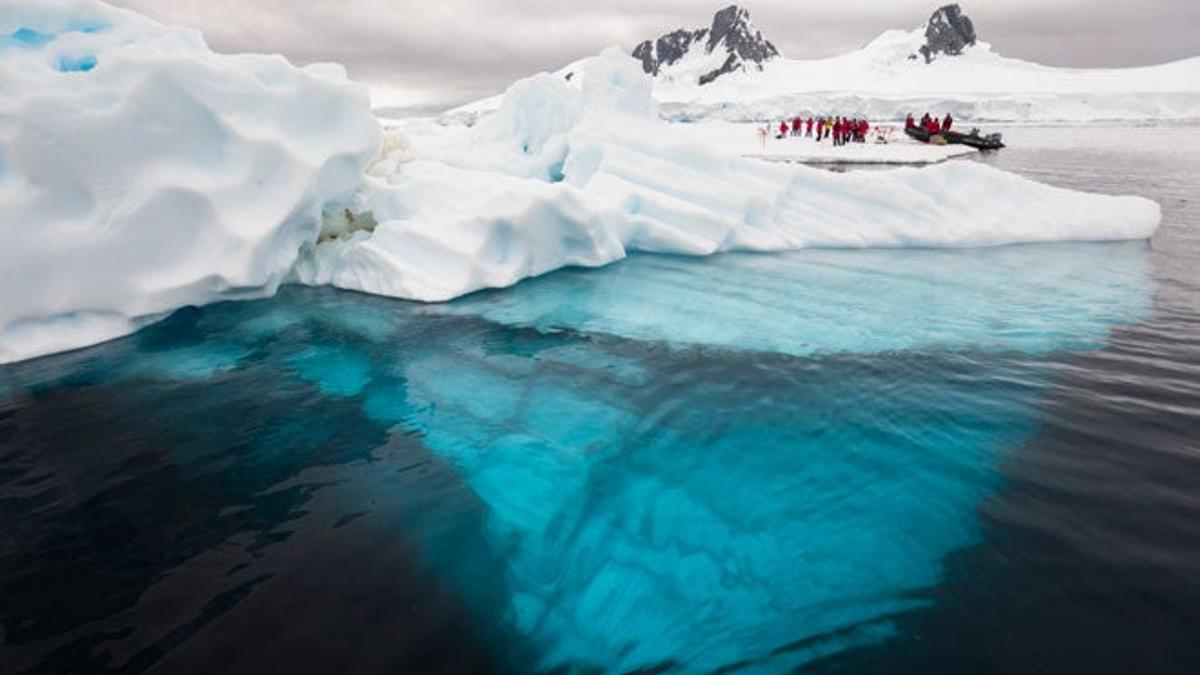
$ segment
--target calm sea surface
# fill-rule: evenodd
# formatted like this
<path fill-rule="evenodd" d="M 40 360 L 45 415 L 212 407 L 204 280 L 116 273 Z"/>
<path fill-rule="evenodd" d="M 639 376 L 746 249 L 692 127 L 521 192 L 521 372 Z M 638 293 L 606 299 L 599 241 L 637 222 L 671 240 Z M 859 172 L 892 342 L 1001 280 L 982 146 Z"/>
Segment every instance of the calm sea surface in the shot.
<path fill-rule="evenodd" d="M 289 288 L 271 300 L 184 310 L 131 337 L 82 351 L 0 368 L 0 672 L 445 673 L 457 672 L 1198 673 L 1200 664 L 1200 126 L 1005 128 L 1009 150 L 976 159 L 1063 187 L 1149 196 L 1163 205 L 1164 225 L 1152 242 L 1019 246 L 977 250 L 817 251 L 695 259 L 642 255 L 601 270 L 571 270 L 442 306 L 420 305 L 324 289 Z"/>

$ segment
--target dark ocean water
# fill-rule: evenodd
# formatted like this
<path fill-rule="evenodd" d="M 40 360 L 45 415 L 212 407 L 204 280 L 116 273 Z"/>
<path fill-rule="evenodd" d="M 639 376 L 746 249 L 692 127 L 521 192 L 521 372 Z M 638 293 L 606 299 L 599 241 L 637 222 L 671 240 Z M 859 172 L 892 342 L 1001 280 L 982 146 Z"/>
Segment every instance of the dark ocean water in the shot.
<path fill-rule="evenodd" d="M 1163 206 L 1164 225 L 1152 242 L 1027 246 L 965 251 L 820 251 L 691 259 L 642 255 L 603 270 L 572 270 L 443 306 L 426 306 L 322 289 L 288 288 L 275 299 L 186 310 L 125 340 L 0 369 L 0 672 L 441 673 L 445 672 L 1200 673 L 1200 158 L 1200 127 L 1018 128 L 1005 130 L 1010 149 L 978 159 L 1068 188 L 1147 195 Z"/>

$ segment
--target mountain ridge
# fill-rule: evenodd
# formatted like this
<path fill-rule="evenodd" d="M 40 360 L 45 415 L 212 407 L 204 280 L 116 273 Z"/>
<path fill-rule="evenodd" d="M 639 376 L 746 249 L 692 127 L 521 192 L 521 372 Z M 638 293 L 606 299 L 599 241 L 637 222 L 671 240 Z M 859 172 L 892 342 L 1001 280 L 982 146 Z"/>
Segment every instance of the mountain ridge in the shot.
<path fill-rule="evenodd" d="M 715 14 L 710 27 L 690 30 L 678 29 L 654 39 L 641 42 L 632 50 L 632 56 L 641 62 L 645 73 L 657 77 L 668 69 L 684 61 L 697 49 L 703 50 L 698 59 L 704 64 L 696 76 L 698 85 L 706 85 L 727 74 L 754 69 L 761 71 L 767 61 L 781 56 L 778 49 L 753 26 L 748 10 L 731 4 Z"/>
<path fill-rule="evenodd" d="M 726 30 L 677 30 L 638 44 L 631 54 L 651 80 L 661 117 L 681 121 L 716 119 L 727 121 L 755 121 L 836 110 L 873 119 L 902 119 L 909 111 L 934 109 L 952 112 L 957 118 L 984 121 L 1082 121 L 1148 119 L 1200 119 L 1200 57 L 1149 66 L 1122 68 L 1059 68 L 1002 56 L 980 39 L 975 25 L 956 3 L 939 6 L 917 29 L 886 29 L 860 49 L 839 55 L 813 59 L 788 59 L 750 22 L 748 11 L 733 4 L 720 11 L 713 22 Z M 499 96 L 454 108 L 443 119 L 468 121 L 499 106 Z M 583 58 L 554 73 L 578 85 L 576 75 L 593 57 Z"/>

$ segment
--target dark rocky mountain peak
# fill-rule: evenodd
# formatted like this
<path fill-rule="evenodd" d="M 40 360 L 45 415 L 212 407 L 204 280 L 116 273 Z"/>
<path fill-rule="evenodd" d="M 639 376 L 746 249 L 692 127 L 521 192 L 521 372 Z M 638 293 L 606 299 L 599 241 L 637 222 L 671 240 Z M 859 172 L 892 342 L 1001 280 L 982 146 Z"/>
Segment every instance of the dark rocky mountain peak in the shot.
<path fill-rule="evenodd" d="M 976 44 L 977 38 L 975 29 L 970 19 L 962 13 L 961 7 L 957 4 L 950 4 L 937 9 L 929 19 L 925 30 L 926 44 L 919 49 L 927 64 L 940 54 L 955 56 L 960 55 L 965 47 Z"/>
<path fill-rule="evenodd" d="M 726 58 L 719 67 L 699 76 L 698 83 L 702 85 L 707 84 L 726 74 L 745 70 L 751 67 L 761 71 L 765 62 L 780 55 L 778 50 L 756 30 L 751 23 L 748 10 L 732 5 L 715 14 L 710 28 L 690 30 L 680 29 L 664 35 L 656 39 L 642 42 L 632 52 L 633 57 L 640 60 L 646 73 L 657 76 L 663 68 L 676 64 L 693 50 L 700 49 L 705 54 L 725 54 Z"/>
<path fill-rule="evenodd" d="M 662 67 L 672 65 L 678 62 L 691 50 L 692 46 L 701 42 L 708 33 L 708 29 L 700 29 L 692 31 L 680 29 L 664 35 L 653 41 L 647 40 L 639 44 L 632 52 L 633 57 L 640 60 L 646 73 L 656 76 L 660 73 Z"/>

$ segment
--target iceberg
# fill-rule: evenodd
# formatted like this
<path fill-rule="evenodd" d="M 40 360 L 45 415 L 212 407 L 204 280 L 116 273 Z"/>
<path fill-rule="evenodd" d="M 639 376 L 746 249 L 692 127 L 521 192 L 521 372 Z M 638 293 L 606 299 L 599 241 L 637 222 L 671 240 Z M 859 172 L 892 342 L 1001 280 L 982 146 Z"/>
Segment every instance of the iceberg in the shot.
<path fill-rule="evenodd" d="M 300 281 L 424 301 L 446 301 L 483 288 L 503 287 L 563 266 L 597 266 L 613 262 L 633 251 L 701 255 L 727 251 L 779 251 L 803 248 L 972 247 L 1039 242 L 1144 239 L 1152 235 L 1160 220 L 1159 206 L 1144 198 L 1095 195 L 1055 188 L 977 163 L 963 162 L 931 168 L 837 174 L 808 167 L 782 166 L 718 154 L 697 143 L 694 134 L 656 118 L 651 82 L 628 57 L 613 48 L 568 82 L 547 73 L 514 84 L 499 110 L 472 127 L 413 126 L 401 143 L 408 161 L 389 161 L 389 170 L 367 184 L 352 206 L 379 222 L 372 233 L 336 239 L 310 249 L 295 269 Z"/>
<path fill-rule="evenodd" d="M 130 332 L 180 307 L 272 295 L 283 282 L 324 285 L 420 301 L 445 301 L 571 266 L 598 267 L 640 252 L 706 255 L 726 251 L 779 251 L 802 248 L 971 247 L 1054 241 L 1105 241 L 1149 238 L 1161 220 L 1158 205 L 1143 198 L 1102 196 L 1054 188 L 976 163 L 845 175 L 726 156 L 659 118 L 653 84 L 631 59 L 614 49 L 592 60 L 570 81 L 545 73 L 513 84 L 498 111 L 468 129 L 427 124 L 384 134 L 369 108 L 369 93 L 333 64 L 295 68 L 280 56 L 216 55 L 197 32 L 165 26 L 93 0 L 19 1 L 0 18 L 0 218 L 7 243 L 0 254 L 6 302 L 0 308 L 0 363 L 95 344 Z"/>
<path fill-rule="evenodd" d="M 317 238 L 324 203 L 354 191 L 379 146 L 380 130 L 369 109 L 367 89 L 348 81 L 340 65 L 318 65 L 298 70 L 280 56 L 218 55 L 209 50 L 198 32 L 161 25 L 134 13 L 89 0 L 16 0 L 0 11 L 0 224 L 6 244 L 0 248 L 4 301 L 0 305 L 0 363 L 87 345 L 125 334 L 178 307 L 272 294 L 292 266 L 303 245 Z"/>

